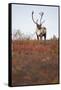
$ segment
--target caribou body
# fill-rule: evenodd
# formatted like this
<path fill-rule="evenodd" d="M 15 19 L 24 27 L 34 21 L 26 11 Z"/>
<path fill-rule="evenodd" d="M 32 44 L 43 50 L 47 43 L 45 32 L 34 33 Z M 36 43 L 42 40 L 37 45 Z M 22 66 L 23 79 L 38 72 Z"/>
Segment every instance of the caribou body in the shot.
<path fill-rule="evenodd" d="M 36 25 L 36 34 L 38 41 L 40 37 L 41 40 L 43 36 L 45 41 L 46 39 L 46 27 L 42 27 L 42 23 L 45 21 L 41 22 L 44 12 L 43 14 L 43 12 L 39 15 L 41 16 L 40 20 L 40 24 L 38 24 L 38 20 L 35 21 L 33 17 L 34 11 L 32 13 L 32 19 L 33 21 Z"/>

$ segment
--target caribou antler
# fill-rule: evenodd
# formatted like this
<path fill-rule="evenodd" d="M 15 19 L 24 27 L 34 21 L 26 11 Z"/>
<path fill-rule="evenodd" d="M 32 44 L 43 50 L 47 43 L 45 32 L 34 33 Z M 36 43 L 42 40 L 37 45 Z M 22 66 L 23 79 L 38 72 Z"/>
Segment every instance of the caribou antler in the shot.
<path fill-rule="evenodd" d="M 41 22 L 42 18 L 44 14 L 44 12 L 39 13 L 40 17 L 41 16 L 40 20 L 40 24 L 44 23 L 46 21 Z"/>
<path fill-rule="evenodd" d="M 35 24 L 37 24 L 38 20 L 37 18 L 36 22 L 33 17 L 34 11 L 32 11 L 32 19 Z"/>
<path fill-rule="evenodd" d="M 43 18 L 44 12 L 41 12 L 39 13 L 40 17 L 40 23 L 39 25 L 38 22 L 38 18 L 35 22 L 33 15 L 34 15 L 34 11 L 32 11 L 32 18 L 33 22 L 37 25 L 37 28 L 40 24 L 40 28 L 41 26 L 45 21 L 45 20 L 41 22 L 42 18 Z"/>

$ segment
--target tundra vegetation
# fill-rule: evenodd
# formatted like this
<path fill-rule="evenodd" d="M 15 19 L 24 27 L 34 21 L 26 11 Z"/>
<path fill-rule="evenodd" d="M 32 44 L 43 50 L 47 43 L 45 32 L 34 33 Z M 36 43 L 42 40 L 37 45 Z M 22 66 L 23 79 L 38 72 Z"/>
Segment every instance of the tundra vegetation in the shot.
<path fill-rule="evenodd" d="M 59 51 L 58 47 L 59 49 L 58 38 L 57 40 L 56 36 L 52 36 L 54 37 L 50 39 L 45 41 L 43 40 L 32 40 L 30 37 L 24 36 L 19 31 L 15 33 L 18 33 L 15 35 L 13 35 L 17 37 L 14 39 L 12 39 L 12 86 L 21 85 L 27 85 L 42 84 L 55 84 L 59 83 Z"/>

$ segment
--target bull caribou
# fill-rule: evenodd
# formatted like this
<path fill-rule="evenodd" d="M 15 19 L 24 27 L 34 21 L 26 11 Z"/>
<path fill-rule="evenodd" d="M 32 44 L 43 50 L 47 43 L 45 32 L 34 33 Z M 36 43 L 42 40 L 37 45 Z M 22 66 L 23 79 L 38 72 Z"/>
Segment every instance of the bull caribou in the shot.
<path fill-rule="evenodd" d="M 34 16 L 34 11 L 32 11 L 32 19 L 33 21 L 36 25 L 36 33 L 37 39 L 38 41 L 40 37 L 40 41 L 41 40 L 43 36 L 45 41 L 46 39 L 46 27 L 43 27 L 42 24 L 46 21 L 41 22 L 42 18 L 44 14 L 43 12 L 39 13 L 40 17 L 40 23 L 38 25 L 38 18 L 35 22 L 34 18 L 33 14 Z"/>

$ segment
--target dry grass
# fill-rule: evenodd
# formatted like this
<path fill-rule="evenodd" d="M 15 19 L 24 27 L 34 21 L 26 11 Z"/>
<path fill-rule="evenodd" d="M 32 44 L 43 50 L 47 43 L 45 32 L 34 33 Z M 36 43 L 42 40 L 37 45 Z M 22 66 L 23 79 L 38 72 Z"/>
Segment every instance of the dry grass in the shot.
<path fill-rule="evenodd" d="M 20 85 L 27 85 L 42 84 L 52 84 L 59 83 L 58 76 L 58 40 L 49 40 L 45 41 L 29 40 L 25 40 L 19 41 L 21 40 L 14 40 L 16 41 L 12 41 L 12 84 L 13 86 Z"/>

